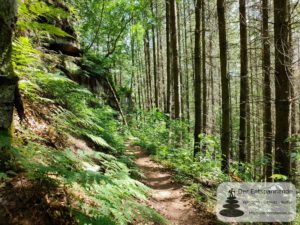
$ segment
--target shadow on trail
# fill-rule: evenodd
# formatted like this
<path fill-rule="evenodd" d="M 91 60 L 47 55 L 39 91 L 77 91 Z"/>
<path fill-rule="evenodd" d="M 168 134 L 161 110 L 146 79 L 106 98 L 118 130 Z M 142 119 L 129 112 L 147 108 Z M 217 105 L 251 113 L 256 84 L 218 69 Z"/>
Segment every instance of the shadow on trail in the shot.
<path fill-rule="evenodd" d="M 158 164 L 152 161 L 148 154 L 139 147 L 137 146 L 131 146 L 129 144 L 127 150 L 130 155 L 135 155 L 136 159 L 135 162 L 144 174 L 144 177 L 140 181 L 152 189 L 151 193 L 151 197 L 148 202 L 148 205 L 153 208 L 169 220 L 171 225 L 217 225 L 222 223 L 217 221 L 216 216 L 212 213 L 207 211 L 203 205 L 195 207 L 194 200 L 188 197 L 184 191 L 182 185 L 172 180 L 172 174 L 169 170 Z"/>

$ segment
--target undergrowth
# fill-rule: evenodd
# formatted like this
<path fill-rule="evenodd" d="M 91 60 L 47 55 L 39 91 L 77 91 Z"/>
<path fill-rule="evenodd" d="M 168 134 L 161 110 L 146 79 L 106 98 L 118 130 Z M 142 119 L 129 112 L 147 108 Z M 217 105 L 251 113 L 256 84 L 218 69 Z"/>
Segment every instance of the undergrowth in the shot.
<path fill-rule="evenodd" d="M 191 179 L 204 177 L 220 183 L 228 178 L 220 171 L 220 159 L 221 155 L 218 137 L 200 134 L 201 144 L 205 150 L 205 154 L 199 154 L 195 159 L 193 156 L 192 138 L 188 131 L 189 127 L 187 123 L 180 121 L 169 121 L 167 117 L 162 113 L 155 111 L 148 113 L 144 113 L 143 119 L 135 119 L 132 121 L 133 125 L 132 133 L 139 139 L 135 142 L 151 153 L 155 159 L 174 169 L 178 177 L 183 181 L 188 181 Z"/>
<path fill-rule="evenodd" d="M 59 203 L 68 208 L 75 222 L 79 224 L 92 225 L 127 224 L 136 221 L 142 222 L 152 221 L 159 224 L 166 224 L 165 219 L 152 209 L 144 205 L 143 201 L 147 198 L 148 187 L 130 177 L 136 173 L 136 168 L 128 168 L 133 164 L 131 160 L 123 154 L 124 148 L 123 144 L 124 140 L 121 123 L 116 120 L 116 112 L 104 103 L 87 89 L 68 79 L 63 72 L 55 69 L 55 64 L 60 62 L 60 56 L 37 50 L 29 39 L 21 36 L 14 41 L 13 50 L 13 63 L 16 73 L 20 79 L 20 88 L 26 108 L 27 121 L 23 124 L 16 123 L 16 136 L 12 146 L 9 150 L 9 156 L 6 160 L 6 169 L 0 172 L 0 179 L 9 182 L 21 173 L 29 180 L 42 184 L 46 181 L 52 185 L 64 187 L 71 201 Z M 81 148 L 69 142 L 70 137 L 87 144 Z M 32 6 L 31 10 L 35 10 L 38 6 Z M 54 13 L 61 14 L 59 10 Z"/>
<path fill-rule="evenodd" d="M 212 188 L 207 189 L 203 184 L 208 181 L 217 184 L 230 180 L 228 176 L 224 175 L 220 169 L 220 159 L 221 155 L 219 143 L 219 138 L 214 136 L 201 134 L 200 137 L 201 141 L 201 145 L 205 150 L 205 154 L 199 154 L 195 159 L 193 156 L 193 138 L 190 134 L 189 129 L 190 129 L 189 124 L 183 121 L 170 121 L 164 114 L 154 110 L 148 113 L 142 111 L 138 114 L 142 118 L 136 117 L 132 119 L 132 133 L 137 139 L 134 144 L 141 146 L 151 154 L 153 159 L 161 163 L 175 172 L 174 178 L 185 185 L 185 190 L 199 202 L 206 201 L 206 206 L 208 210 L 212 210 L 215 203 L 215 196 L 216 190 Z M 203 194 L 205 191 L 205 196 L 199 193 L 199 189 Z"/>
<path fill-rule="evenodd" d="M 253 171 L 257 165 L 261 165 L 261 161 L 253 163 L 253 165 L 247 164 L 243 164 L 243 170 L 241 173 L 238 166 L 242 165 L 235 161 L 231 161 L 231 168 L 229 176 L 224 174 L 220 168 L 221 156 L 220 141 L 218 136 L 204 134 L 200 134 L 200 148 L 206 150 L 198 154 L 194 159 L 193 150 L 193 138 L 189 134 L 189 124 L 183 121 L 171 121 L 162 113 L 155 110 L 149 112 L 142 111 L 137 113 L 136 117 L 132 117 L 131 125 L 131 132 L 137 138 L 135 144 L 140 146 L 151 154 L 152 158 L 170 168 L 175 172 L 175 179 L 181 182 L 185 185 L 185 191 L 191 195 L 199 202 L 205 201 L 205 208 L 213 211 L 216 203 L 216 188 L 220 183 L 229 181 L 234 182 L 239 182 L 243 181 L 250 182 L 254 182 Z M 295 224 L 299 225 L 299 212 Z M 299 211 L 299 203 L 296 210 Z"/>

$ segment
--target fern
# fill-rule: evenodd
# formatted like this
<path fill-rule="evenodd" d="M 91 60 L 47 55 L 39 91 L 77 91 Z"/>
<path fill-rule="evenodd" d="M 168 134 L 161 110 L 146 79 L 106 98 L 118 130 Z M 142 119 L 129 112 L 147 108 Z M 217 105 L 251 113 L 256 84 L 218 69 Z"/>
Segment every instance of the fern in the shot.
<path fill-rule="evenodd" d="M 86 134 L 86 138 L 87 137 L 95 144 L 105 149 L 116 150 L 110 146 L 103 138 L 99 136 L 95 136 L 90 134 Z"/>
<path fill-rule="evenodd" d="M 39 32 L 39 35 L 43 35 L 48 34 L 57 36 L 62 37 L 73 37 L 67 33 L 60 28 L 50 24 L 35 22 L 37 21 L 20 21 L 18 24 L 19 28 L 23 30 L 32 30 L 36 32 Z"/>
<path fill-rule="evenodd" d="M 49 5 L 42 1 L 37 0 L 31 1 L 26 0 L 24 1 L 19 1 L 19 9 L 18 16 L 19 14 L 19 19 L 17 23 L 19 29 L 24 31 L 25 30 L 31 30 L 40 35 L 48 34 L 63 37 L 73 37 L 67 33 L 60 28 L 50 24 L 46 23 L 42 23 L 38 22 L 38 18 L 45 18 L 50 21 L 54 19 L 61 18 L 66 18 L 70 16 L 68 12 L 67 12 L 62 9 Z"/>
<path fill-rule="evenodd" d="M 142 220 L 148 220 L 163 224 L 161 217 L 142 203 L 147 197 L 148 188 L 130 177 L 132 170 L 127 167 L 128 161 L 125 156 L 120 158 L 100 152 L 63 148 L 55 149 L 45 145 L 47 141 L 40 130 L 30 129 L 26 130 L 21 125 L 18 129 L 18 137 L 15 142 L 14 148 L 10 150 L 12 168 L 21 167 L 24 175 L 33 180 L 41 182 L 46 181 L 55 185 L 64 186 L 72 198 L 71 211 L 79 224 L 97 224 L 106 225 L 132 223 L 138 216 Z M 89 91 L 69 79 L 61 73 L 51 70 L 52 66 L 48 61 L 52 62 L 58 59 L 51 55 L 43 54 L 34 49 L 30 41 L 24 37 L 19 37 L 14 41 L 13 56 L 13 61 L 15 69 L 21 78 L 20 87 L 24 96 L 33 105 L 41 109 L 48 109 L 49 113 L 43 116 L 47 119 L 48 128 L 54 130 L 64 137 L 70 136 L 88 138 L 96 144 L 109 149 L 116 155 L 120 155 L 123 148 L 123 138 L 118 132 L 120 125 L 115 119 L 116 112 L 109 107 L 104 105 Z M 4 143 L 1 139 L 0 143 Z"/>
<path fill-rule="evenodd" d="M 150 221 L 154 221 L 160 224 L 164 224 L 164 219 L 153 210 L 136 202 L 136 199 L 145 200 L 147 194 L 148 188 L 139 182 L 129 177 L 129 169 L 115 157 L 101 152 L 90 152 L 78 151 L 76 154 L 68 149 L 63 151 L 59 151 L 37 144 L 33 142 L 29 142 L 26 146 L 22 146 L 17 150 L 13 151 L 14 157 L 13 163 L 19 162 L 28 173 L 29 178 L 36 180 L 47 180 L 58 185 L 62 184 L 67 187 L 74 197 L 73 199 L 75 208 L 72 211 L 80 224 L 127 224 L 142 215 L 141 220 Z M 92 171 L 87 168 L 86 164 L 93 166 L 99 165 L 99 171 Z M 24 130 L 23 136 L 27 136 L 27 131 Z"/>
<path fill-rule="evenodd" d="M 29 71 L 33 70 L 31 67 L 35 66 L 37 69 L 40 64 L 41 66 L 40 57 L 40 52 L 33 48 L 33 47 L 29 39 L 26 37 L 21 36 L 21 37 L 16 38 L 13 43 L 12 60 L 14 68 L 16 73 L 21 77 Z"/>

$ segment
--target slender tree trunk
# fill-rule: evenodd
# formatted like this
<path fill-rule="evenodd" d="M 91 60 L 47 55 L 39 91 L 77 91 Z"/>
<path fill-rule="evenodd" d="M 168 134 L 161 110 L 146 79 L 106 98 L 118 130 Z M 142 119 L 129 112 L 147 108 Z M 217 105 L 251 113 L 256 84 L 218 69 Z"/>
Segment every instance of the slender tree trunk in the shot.
<path fill-rule="evenodd" d="M 165 106 L 166 106 L 165 112 L 170 116 L 171 110 L 171 63 L 170 38 L 170 0 L 166 0 L 166 55 L 167 67 L 166 65 L 167 71 L 167 97 Z"/>
<path fill-rule="evenodd" d="M 123 121 L 123 123 L 126 127 L 128 125 L 125 115 L 124 115 L 120 101 L 116 93 L 116 92 L 115 88 L 111 85 L 111 83 L 107 77 L 106 79 L 107 83 L 114 98 L 117 105 L 118 109 Z"/>
<path fill-rule="evenodd" d="M 145 66 L 145 63 L 142 56 L 142 52 L 143 51 L 139 50 L 140 69 L 140 83 L 141 97 L 141 101 L 142 109 L 145 111 L 147 108 L 146 102 L 147 90 L 147 85 L 145 81 L 145 77 L 147 77 L 143 74 L 145 74 L 144 70 Z"/>
<path fill-rule="evenodd" d="M 159 24 L 157 24 L 157 69 L 157 82 L 159 107 L 161 111 L 164 111 L 164 105 L 166 97 L 165 84 L 165 79 L 163 71 L 164 71 L 164 58 L 162 52 L 163 48 L 162 47 L 162 36 L 161 25 Z M 156 1 L 155 8 L 156 14 L 156 18 L 160 18 L 161 15 L 159 5 L 159 1 Z"/>
<path fill-rule="evenodd" d="M 194 89 L 195 117 L 194 138 L 194 156 L 198 153 L 200 152 L 200 140 L 199 136 L 201 132 L 202 128 L 202 123 L 201 119 L 202 115 L 201 98 L 201 47 L 200 42 L 201 36 L 200 32 L 201 28 L 201 0 L 197 0 L 196 4 L 195 13 L 196 24 L 195 27 L 195 52 L 194 59 L 195 63 L 194 64 L 195 68 L 194 72 L 195 76 L 194 83 Z"/>
<path fill-rule="evenodd" d="M 178 58 L 179 72 L 180 70 L 179 76 L 180 90 L 181 96 L 180 94 L 181 110 L 181 116 L 183 120 L 185 117 L 185 111 L 184 106 L 185 108 L 184 99 L 184 90 L 183 73 L 181 72 L 182 70 L 182 45 L 181 26 L 181 7 L 180 5 L 181 1 L 178 1 L 176 0 L 177 4 L 178 4 L 176 8 L 177 10 L 176 15 L 177 13 L 177 25 L 178 43 Z"/>
<path fill-rule="evenodd" d="M 274 30 L 275 52 L 275 94 L 276 98 L 275 102 L 276 118 L 275 152 L 275 173 L 290 176 L 290 156 L 289 151 L 290 147 L 288 142 L 290 126 L 290 79 L 289 81 L 290 73 L 289 62 L 288 27 L 289 29 L 288 20 L 288 0 L 274 0 Z"/>
<path fill-rule="evenodd" d="M 271 66 L 270 51 L 269 24 L 268 26 L 269 20 L 269 0 L 263 0 L 262 4 L 262 17 L 263 21 L 262 26 L 262 42 L 263 46 L 262 51 L 262 60 L 263 78 L 264 82 L 263 87 L 264 111 L 263 122 L 264 146 L 264 155 L 267 161 L 265 168 L 265 177 L 267 181 L 272 181 L 272 136 L 273 136 L 272 131 L 272 114 L 271 93 L 271 89 L 270 70 Z"/>
<path fill-rule="evenodd" d="M 221 138 L 222 160 L 222 164 L 221 168 L 224 173 L 229 173 L 230 141 L 230 106 L 229 91 L 230 93 L 229 85 L 230 81 L 227 72 L 227 45 L 225 11 L 225 0 L 217 0 L 217 10 L 218 18 L 219 38 L 220 56 L 221 76 L 222 100 L 222 121 Z"/>
<path fill-rule="evenodd" d="M 246 141 L 247 131 L 246 127 L 247 123 L 247 113 L 248 97 L 249 93 L 248 88 L 249 90 L 248 83 L 248 70 L 247 65 L 248 67 L 247 44 L 247 28 L 246 13 L 246 9 L 245 0 L 239 0 L 240 25 L 240 64 L 241 68 L 240 75 L 240 122 L 239 145 L 239 161 L 242 162 L 246 162 Z"/>
<path fill-rule="evenodd" d="M 202 13 L 202 56 L 202 76 L 203 88 L 202 86 L 203 96 L 202 102 L 203 104 L 202 109 L 203 109 L 202 128 L 203 133 L 206 133 L 207 125 L 207 86 L 206 67 L 206 30 L 205 11 L 205 0 L 202 0 L 202 7 L 201 5 Z"/>
<path fill-rule="evenodd" d="M 145 34 L 144 41 L 144 56 L 145 66 L 144 64 L 145 68 L 145 86 L 146 84 L 145 93 L 145 98 L 146 108 L 149 110 L 151 108 L 150 103 L 150 97 L 151 99 L 150 92 L 150 87 L 149 83 L 150 83 L 149 79 L 149 75 L 148 60 L 148 56 L 147 51 L 148 47 L 146 35 Z"/>
<path fill-rule="evenodd" d="M 138 59 L 139 66 L 138 64 L 137 78 L 136 76 L 137 82 L 137 86 L 138 98 L 138 102 L 139 108 L 140 110 L 144 110 L 144 108 L 142 102 L 142 93 L 141 86 L 142 88 L 141 73 L 140 71 L 141 63 Z"/>
<path fill-rule="evenodd" d="M 256 153 L 256 159 L 259 160 L 261 156 L 262 154 L 263 156 L 262 148 L 262 144 L 261 146 L 262 140 L 261 138 L 263 135 L 261 131 L 261 119 L 260 121 L 261 115 L 261 110 L 259 110 L 263 107 L 260 104 L 260 102 L 258 102 L 254 105 L 256 105 L 256 111 L 253 110 L 254 113 L 255 111 L 255 121 L 254 123 L 256 128 L 252 128 L 254 129 L 257 136 L 257 142 L 255 146 L 256 146 L 257 150 L 255 151 Z M 254 73 L 255 75 L 254 80 L 259 80 L 259 65 L 258 60 L 259 58 L 258 53 L 258 49 L 259 49 L 255 41 L 254 50 L 254 56 L 255 68 Z M 263 167 L 264 166 L 260 165 L 256 167 L 255 175 L 256 173 L 257 177 L 262 177 L 259 175 L 263 174 Z M 255 85 L 255 92 L 258 96 L 259 95 L 260 89 L 258 85 Z"/>
<path fill-rule="evenodd" d="M 214 113 L 215 107 L 215 91 L 214 86 L 213 67 L 213 58 L 212 54 L 213 48 L 212 46 L 213 42 L 212 38 L 213 38 L 211 33 L 209 40 L 209 61 L 210 67 L 209 72 L 210 80 L 211 98 L 211 111 L 210 109 L 211 115 L 211 133 L 213 134 L 215 131 L 215 111 Z"/>
<path fill-rule="evenodd" d="M 156 45 L 157 44 L 156 42 L 155 27 L 153 23 L 152 26 L 152 39 L 153 61 L 153 68 L 154 84 L 154 88 L 155 106 L 157 110 L 159 107 L 158 90 L 157 73 L 157 64 Z M 155 17 L 155 16 L 153 0 L 151 1 L 151 5 L 152 15 L 154 19 Z"/>
<path fill-rule="evenodd" d="M 17 9 L 17 1 L 13 0 L 2 0 L 0 6 L 0 87 L 1 91 L 0 96 L 0 136 L 1 141 L 0 146 L 0 150 L 5 147 L 9 147 L 10 143 L 10 129 L 12 125 L 13 114 L 13 110 L 18 94 L 18 79 L 14 73 L 13 68 L 11 61 L 12 42 L 13 30 L 15 26 L 16 21 Z"/>
<path fill-rule="evenodd" d="M 185 75 L 186 73 L 185 80 L 185 94 L 186 100 L 185 98 L 186 104 L 186 114 L 187 118 L 186 118 L 189 123 L 190 120 L 190 97 L 189 92 L 190 88 L 189 79 L 190 78 L 189 74 L 190 74 L 188 66 L 188 59 L 189 55 L 188 48 L 188 43 L 187 24 L 187 16 L 186 1 L 183 2 L 184 10 L 184 39 L 185 57 Z"/>
<path fill-rule="evenodd" d="M 147 29 L 146 33 L 145 46 L 146 59 L 147 77 L 148 95 L 148 103 L 149 109 L 152 109 L 153 104 L 152 93 L 152 84 L 151 67 L 151 60 L 150 47 L 150 43 L 149 32 Z"/>
<path fill-rule="evenodd" d="M 297 133 L 296 122 L 296 102 L 294 98 L 295 98 L 295 85 L 294 78 L 293 57 L 294 57 L 293 50 L 293 42 L 292 19 L 292 15 L 290 14 L 291 8 L 291 2 L 288 3 L 289 21 L 288 39 L 289 51 L 289 57 L 290 75 L 290 79 L 291 83 L 290 90 L 292 102 L 291 103 L 291 137 L 296 137 Z M 297 159 L 293 158 L 291 158 L 291 180 L 297 182 L 296 176 L 295 175 L 297 168 Z M 292 139 L 290 142 L 291 153 L 296 153 L 297 151 L 297 141 Z"/>
<path fill-rule="evenodd" d="M 180 76 L 179 61 L 178 48 L 178 44 L 177 25 L 176 0 L 170 0 L 170 18 L 171 38 L 172 58 L 172 70 L 174 82 L 174 119 L 181 119 L 181 93 Z"/>
<path fill-rule="evenodd" d="M 133 110 L 134 106 L 134 104 L 132 100 L 133 96 L 133 91 L 135 79 L 135 50 L 136 52 L 135 47 L 135 38 L 132 34 L 131 37 L 131 55 L 132 71 L 130 83 L 130 87 L 129 100 L 129 105 L 128 109 L 131 110 Z"/>
<path fill-rule="evenodd" d="M 194 55 L 194 51 L 190 51 L 190 55 L 191 59 L 192 67 L 193 68 L 191 72 L 192 74 L 192 78 L 194 81 L 195 77 L 195 67 L 194 63 L 195 65 Z M 189 30 L 190 34 L 193 34 L 194 33 L 194 29 L 192 25 L 193 20 L 192 19 L 192 13 L 190 13 L 189 16 L 190 17 L 189 24 Z M 194 45 L 194 41 L 193 39 L 194 35 L 190 35 L 190 45 L 192 46 Z M 192 6 L 191 6 L 187 8 L 190 10 L 188 11 L 192 11 Z"/>
<path fill-rule="evenodd" d="M 247 113 L 246 111 L 247 116 L 246 127 L 247 132 L 246 141 L 247 161 L 249 163 L 251 163 L 252 159 L 252 154 L 251 149 L 252 151 L 251 142 L 251 116 L 250 101 L 250 97 L 249 95 L 247 107 Z M 252 94 L 252 98 L 253 100 L 253 96 Z"/>

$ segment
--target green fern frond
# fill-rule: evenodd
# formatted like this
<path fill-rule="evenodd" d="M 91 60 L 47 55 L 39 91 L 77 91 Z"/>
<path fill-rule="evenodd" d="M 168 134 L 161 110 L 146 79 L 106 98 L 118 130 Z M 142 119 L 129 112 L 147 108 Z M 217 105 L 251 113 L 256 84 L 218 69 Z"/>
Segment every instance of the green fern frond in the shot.
<path fill-rule="evenodd" d="M 36 32 L 40 32 L 41 35 L 45 34 L 56 35 L 54 36 L 64 37 L 68 37 L 72 38 L 72 36 L 67 33 L 60 28 L 50 24 L 35 22 L 37 21 L 29 21 L 31 22 L 23 21 L 19 21 L 18 24 L 19 28 L 23 30 L 32 30 Z"/>
<path fill-rule="evenodd" d="M 47 34 L 53 35 L 61 37 L 73 37 L 67 33 L 60 28 L 48 23 L 42 23 L 38 22 L 38 18 L 44 18 L 49 21 L 54 19 L 65 18 L 70 17 L 69 13 L 62 9 L 49 5 L 42 1 L 37 0 L 35 1 L 30 1 L 27 0 L 23 1 L 19 1 L 19 13 L 18 11 L 19 19 L 17 25 L 20 30 L 33 30 L 34 32 L 38 32 L 42 35 Z"/>
<path fill-rule="evenodd" d="M 86 137 L 90 139 L 93 143 L 101 147 L 106 149 L 115 150 L 115 149 L 108 144 L 103 138 L 99 136 L 95 136 L 91 134 L 86 134 Z"/>

